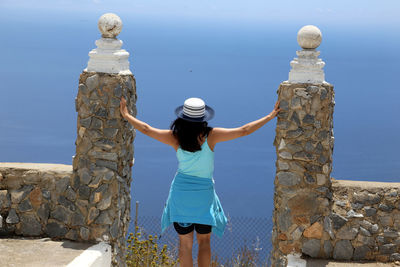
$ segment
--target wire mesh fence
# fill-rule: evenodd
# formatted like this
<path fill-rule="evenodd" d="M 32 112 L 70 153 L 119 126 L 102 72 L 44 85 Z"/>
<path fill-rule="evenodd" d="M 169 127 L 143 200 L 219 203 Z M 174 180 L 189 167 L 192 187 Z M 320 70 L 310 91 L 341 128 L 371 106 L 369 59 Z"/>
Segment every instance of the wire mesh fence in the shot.
<path fill-rule="evenodd" d="M 268 266 L 269 258 L 272 247 L 271 241 L 272 225 L 272 218 L 240 217 L 228 217 L 228 223 L 223 236 L 220 238 L 215 235 L 211 236 L 211 247 L 213 259 L 217 259 L 218 263 L 224 266 L 233 266 L 232 261 L 243 261 L 244 256 L 250 257 L 254 265 L 249 266 Z M 142 236 L 155 235 L 159 236 L 159 245 L 167 245 L 170 250 L 176 255 L 178 255 L 179 242 L 179 238 L 172 225 L 161 235 L 161 217 L 155 216 L 138 216 L 137 223 Z M 196 259 L 198 247 L 195 239 L 193 247 L 193 255 Z M 134 232 L 134 223 L 132 222 L 129 228 L 129 232 Z M 241 266 L 239 263 L 237 266 Z"/>

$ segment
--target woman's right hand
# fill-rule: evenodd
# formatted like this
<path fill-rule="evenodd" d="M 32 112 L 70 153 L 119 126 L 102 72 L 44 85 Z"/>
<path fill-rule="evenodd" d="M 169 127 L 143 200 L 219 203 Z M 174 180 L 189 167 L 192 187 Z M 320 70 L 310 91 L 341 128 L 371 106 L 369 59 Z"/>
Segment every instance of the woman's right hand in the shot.
<path fill-rule="evenodd" d="M 269 114 L 271 117 L 271 119 L 276 117 L 280 110 L 279 105 L 279 99 L 275 104 L 273 111 L 272 110 L 270 114 Z"/>
<path fill-rule="evenodd" d="M 121 115 L 125 118 L 128 114 L 129 116 L 129 113 L 127 107 L 125 98 L 122 95 L 120 103 L 120 109 Z"/>

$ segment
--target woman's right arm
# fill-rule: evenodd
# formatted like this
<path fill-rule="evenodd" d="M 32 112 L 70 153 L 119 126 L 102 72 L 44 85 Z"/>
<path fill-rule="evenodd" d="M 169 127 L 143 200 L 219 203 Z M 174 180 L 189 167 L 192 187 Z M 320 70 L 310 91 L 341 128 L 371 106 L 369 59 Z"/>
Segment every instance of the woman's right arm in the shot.
<path fill-rule="evenodd" d="M 248 123 L 240 127 L 236 128 L 213 128 L 213 129 L 209 138 L 210 146 L 214 147 L 215 144 L 220 142 L 232 140 L 240 137 L 248 135 L 254 132 L 260 128 L 268 122 L 277 116 L 278 112 L 280 111 L 279 106 L 279 101 L 277 101 L 272 112 L 266 116 L 254 121 Z"/>

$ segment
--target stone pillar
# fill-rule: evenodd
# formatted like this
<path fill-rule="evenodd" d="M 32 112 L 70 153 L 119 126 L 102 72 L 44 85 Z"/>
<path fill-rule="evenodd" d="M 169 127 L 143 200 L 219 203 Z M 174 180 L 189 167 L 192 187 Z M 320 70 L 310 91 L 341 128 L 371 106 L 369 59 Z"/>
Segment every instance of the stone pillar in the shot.
<path fill-rule="evenodd" d="M 76 204 L 78 208 L 74 216 L 80 219 L 75 222 L 80 226 L 78 231 L 80 240 L 93 241 L 106 241 L 112 245 L 112 260 L 114 266 L 126 266 L 124 257 L 126 237 L 130 219 L 130 195 L 131 167 L 133 163 L 133 141 L 136 133 L 133 128 L 120 114 L 119 107 L 121 95 L 127 99 L 128 107 L 131 114 L 136 115 L 136 94 L 135 79 L 129 69 L 129 53 L 121 48 L 123 42 L 116 37 L 122 30 L 122 22 L 117 15 L 109 13 L 100 17 L 98 25 L 103 37 L 96 41 L 97 48 L 88 53 L 90 57 L 87 68 L 80 74 L 78 95 L 76 99 L 76 109 L 78 113 L 77 126 L 76 153 L 73 159 L 72 189 L 76 194 Z"/>
<path fill-rule="evenodd" d="M 274 141 L 277 157 L 274 199 L 273 234 L 272 238 L 273 248 L 271 260 L 273 266 L 287 266 L 287 254 L 299 254 L 304 253 L 313 257 L 325 257 L 325 250 L 329 250 L 330 233 L 324 230 L 324 225 L 331 223 L 325 216 L 329 216 L 332 197 L 330 175 L 332 167 L 334 90 L 332 85 L 324 81 L 324 73 L 322 69 L 325 64 L 322 60 L 318 59 L 319 51 L 314 50 L 321 44 L 322 36 L 320 31 L 317 27 L 309 25 L 299 30 L 297 39 L 299 44 L 303 49 L 297 52 L 297 57 L 291 63 L 292 68 L 289 74 L 289 80 L 281 83 L 277 92 L 281 110 L 277 120 L 276 136 Z"/>

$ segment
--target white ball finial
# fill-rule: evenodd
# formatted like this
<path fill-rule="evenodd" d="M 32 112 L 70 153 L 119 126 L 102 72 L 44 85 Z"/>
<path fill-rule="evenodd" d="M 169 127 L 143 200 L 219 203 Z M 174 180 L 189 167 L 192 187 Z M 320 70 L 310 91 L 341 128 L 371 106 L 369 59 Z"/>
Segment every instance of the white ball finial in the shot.
<path fill-rule="evenodd" d="M 297 40 L 299 45 L 304 49 L 314 49 L 318 47 L 321 43 L 322 39 L 322 34 L 320 30 L 316 26 L 310 25 L 306 25 L 300 29 L 297 35 Z"/>
<path fill-rule="evenodd" d="M 119 16 L 113 13 L 107 13 L 102 15 L 99 19 L 98 23 L 98 27 L 101 33 L 103 38 L 114 38 L 121 32 L 122 28 L 122 22 Z"/>

